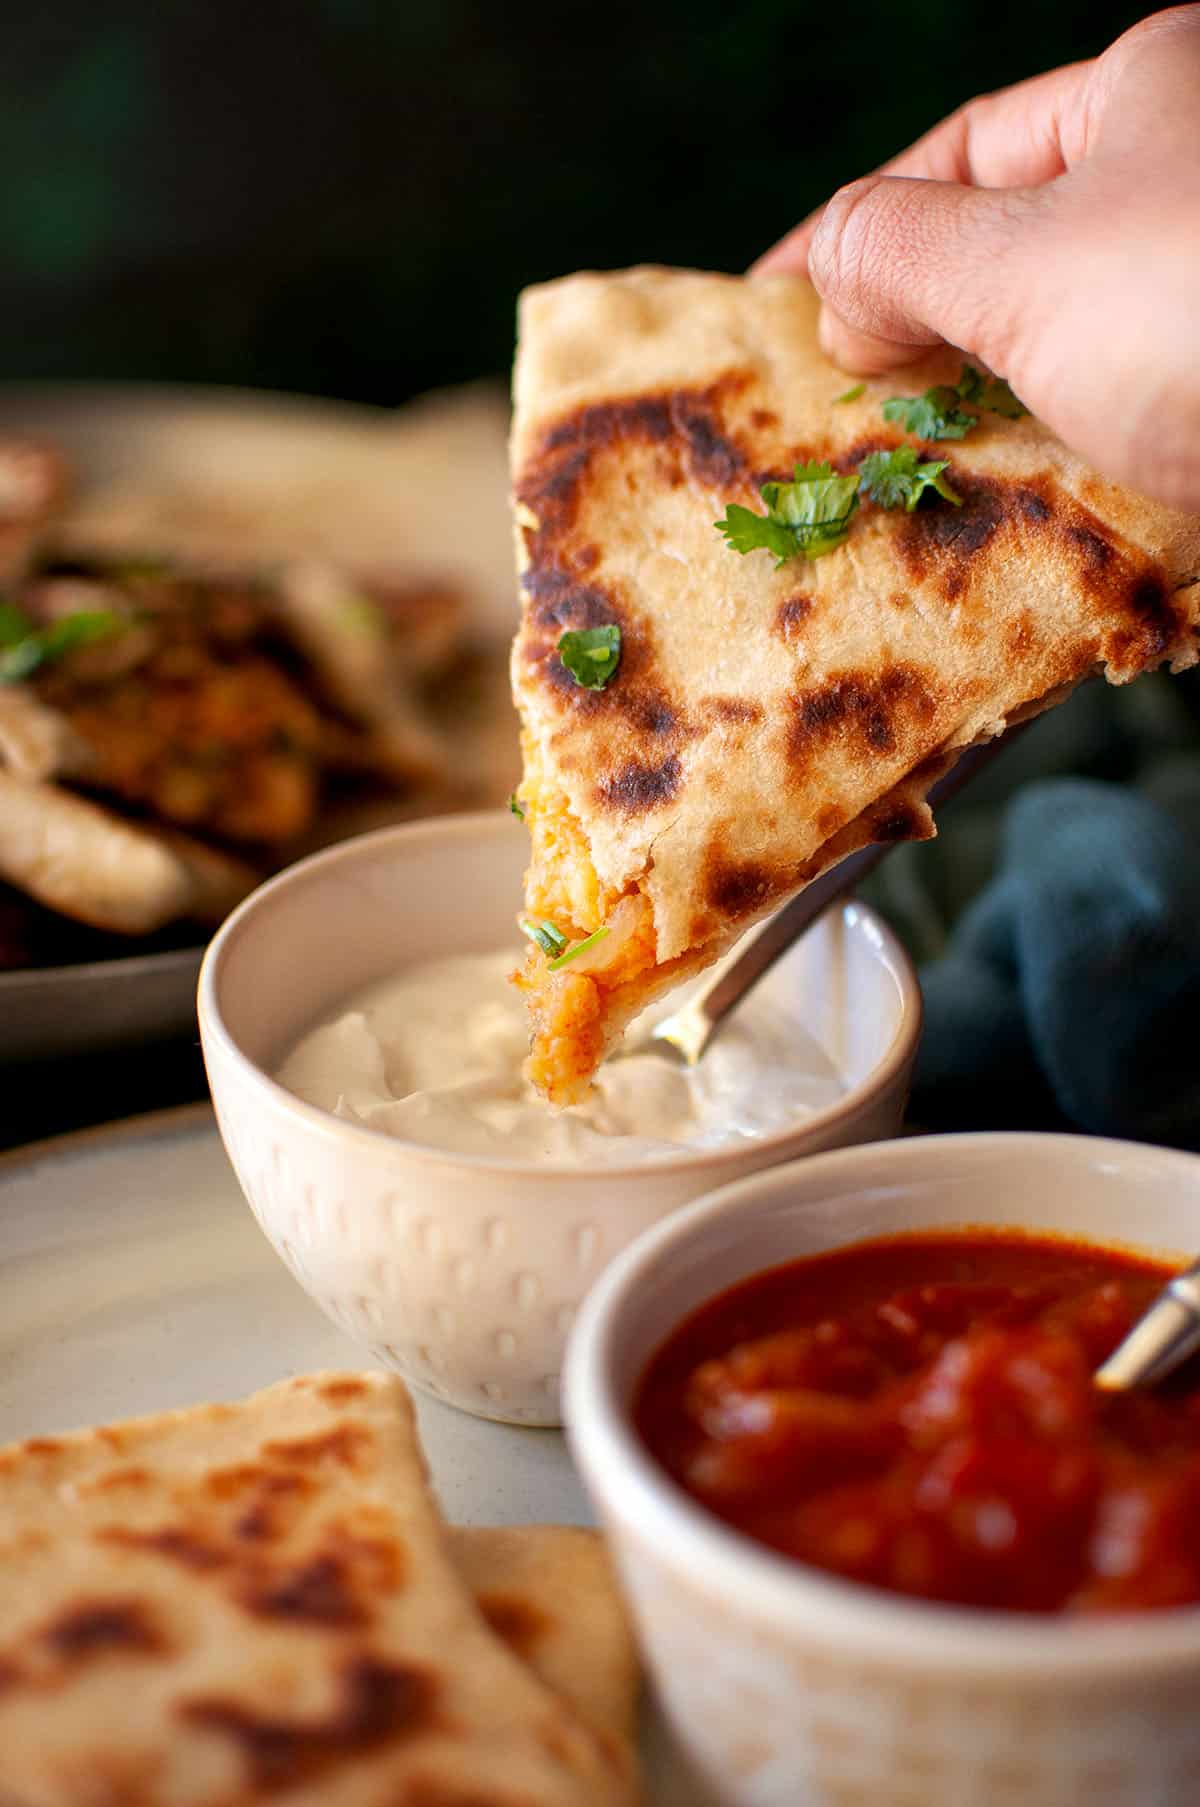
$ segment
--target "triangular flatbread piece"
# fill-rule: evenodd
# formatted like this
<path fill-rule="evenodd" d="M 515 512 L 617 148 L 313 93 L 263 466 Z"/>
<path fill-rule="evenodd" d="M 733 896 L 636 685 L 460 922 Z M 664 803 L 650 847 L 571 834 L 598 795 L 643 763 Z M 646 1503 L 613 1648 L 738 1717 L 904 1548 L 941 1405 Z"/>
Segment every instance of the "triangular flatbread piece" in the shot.
<path fill-rule="evenodd" d="M 410 1403 L 401 1382 L 385 1375 L 320 1375 L 284 1382 L 235 1405 L 200 1407 L 65 1437 L 41 1438 L 0 1451 L 0 1800 L 8 1807 L 223 1807 L 266 1800 L 290 1807 L 377 1807 L 382 1801 L 506 1807 L 631 1807 L 638 1796 L 632 1757 L 619 1732 L 628 1715 L 617 1674 L 632 1682 L 630 1659 L 613 1649 L 611 1608 L 603 1637 L 577 1640 L 580 1660 L 602 1648 L 611 1670 L 603 1689 L 572 1690 L 563 1684 L 563 1658 L 546 1647 L 522 1661 L 495 1633 L 473 1598 L 472 1583 L 507 1596 L 511 1615 L 549 1618 L 549 1605 L 522 1574 L 500 1575 L 504 1548 L 448 1543 L 428 1491 Z M 578 1549 L 548 1556 L 573 1568 L 585 1599 L 596 1576 Z"/>
<path fill-rule="evenodd" d="M 964 438 L 931 444 L 921 457 L 942 460 L 961 507 L 934 495 L 910 513 L 863 503 L 836 551 L 777 565 L 768 550 L 738 555 L 713 525 L 733 503 L 762 514 L 761 483 L 789 481 L 797 462 L 831 460 L 835 472 L 853 472 L 868 453 L 921 442 L 882 417 L 883 400 L 959 379 L 963 359 L 947 352 L 854 393 L 817 347 L 817 296 L 800 277 L 742 279 L 655 268 L 606 275 L 582 274 L 523 295 L 511 448 L 523 614 L 513 656 L 513 692 L 522 717 L 525 775 L 518 794 L 533 840 L 525 913 L 570 947 L 603 926 L 609 933 L 556 971 L 544 948 L 532 946 L 520 975 L 534 1026 L 528 1076 L 556 1104 L 579 1098 L 599 1061 L 651 998 L 714 961 L 746 927 L 860 844 L 932 835 L 925 793 L 960 750 L 1055 702 L 1095 671 L 1119 683 L 1164 662 L 1176 670 L 1195 662 L 1200 604 L 1200 520 L 1171 512 L 1095 476 L 1036 420 L 984 412 Z M 620 665 L 601 689 L 580 685 L 558 650 L 563 632 L 616 625 L 621 629 Z"/>
<path fill-rule="evenodd" d="M 635 1643 L 604 1539 L 598 1531 L 581 1527 L 552 1525 L 450 1527 L 449 1538 L 452 1557 L 490 1628 L 539 1678 L 563 1697 L 586 1721 L 630 1753 L 636 1736 L 639 1672 Z"/>

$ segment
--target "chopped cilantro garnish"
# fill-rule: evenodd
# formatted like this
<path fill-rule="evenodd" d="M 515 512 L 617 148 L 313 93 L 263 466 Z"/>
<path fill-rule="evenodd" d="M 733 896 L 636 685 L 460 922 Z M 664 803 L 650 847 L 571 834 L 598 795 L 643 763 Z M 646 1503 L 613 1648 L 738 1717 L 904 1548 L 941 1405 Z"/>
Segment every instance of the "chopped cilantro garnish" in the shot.
<path fill-rule="evenodd" d="M 512 815 L 523 822 L 525 819 L 525 813 L 518 799 L 515 789 L 510 795 L 508 801 L 508 807 Z"/>
<path fill-rule="evenodd" d="M 568 946 L 567 938 L 552 922 L 545 920 L 535 923 L 523 920 L 519 924 L 523 933 L 539 947 L 550 959 L 562 954 Z"/>
<path fill-rule="evenodd" d="M 6 598 L 0 597 L 0 648 L 12 647 L 34 632 L 34 624 L 19 607 Z"/>
<path fill-rule="evenodd" d="M 12 604 L 4 604 L 0 619 L 0 683 L 18 682 L 29 676 L 41 666 L 55 661 L 80 648 L 111 637 L 127 625 L 121 616 L 111 611 L 81 611 L 54 621 L 41 628 L 34 627 Z M 21 634 L 16 632 L 18 620 L 24 625 Z"/>
<path fill-rule="evenodd" d="M 924 440 L 960 440 L 978 424 L 978 416 L 963 412 L 956 404 L 961 398 L 957 389 L 942 385 L 929 389 L 919 396 L 895 396 L 884 402 L 882 412 L 885 420 L 902 425 L 905 430 Z"/>
<path fill-rule="evenodd" d="M 859 382 L 834 398 L 835 405 L 851 402 L 861 397 L 865 392 L 866 386 L 865 382 Z"/>
<path fill-rule="evenodd" d="M 958 395 L 966 402 L 1009 419 L 1018 419 L 1030 412 L 1015 395 L 1005 380 L 987 375 L 970 365 L 964 365 L 957 387 Z"/>
<path fill-rule="evenodd" d="M 907 431 L 925 440 L 946 440 L 961 439 L 980 422 L 978 415 L 964 412 L 960 402 L 1015 420 L 1028 412 L 1004 380 L 990 376 L 964 363 L 957 386 L 940 385 L 927 390 L 920 396 L 889 398 L 881 408 L 885 419 L 901 424 Z"/>
<path fill-rule="evenodd" d="M 621 630 L 615 623 L 595 628 L 567 631 L 560 638 L 557 649 L 562 663 L 582 687 L 599 690 L 605 687 L 617 669 L 621 652 Z"/>
<path fill-rule="evenodd" d="M 890 451 L 869 453 L 861 462 L 862 493 L 886 509 L 904 508 L 908 512 L 913 511 L 928 488 L 953 504 L 961 506 L 961 499 L 943 476 L 948 464 L 946 460 L 920 462 L 916 449 L 907 445 L 902 445 Z"/>
<path fill-rule="evenodd" d="M 858 475 L 835 476 L 829 463 L 796 464 L 793 482 L 765 482 L 760 492 L 768 510 L 764 517 L 738 504 L 729 504 L 725 518 L 713 524 L 724 534 L 730 547 L 741 554 L 763 548 L 775 554 L 777 568 L 798 555 L 812 560 L 835 549 L 847 537 L 849 523 L 857 505 Z"/>
<path fill-rule="evenodd" d="M 608 926 L 602 926 L 549 962 L 549 971 L 558 971 L 573 961 L 580 955 L 606 937 L 610 932 Z"/>
<path fill-rule="evenodd" d="M 761 516 L 740 504 L 729 504 L 724 519 L 713 524 L 726 536 L 727 543 L 732 549 L 743 555 L 755 549 L 766 549 L 775 555 L 777 568 L 802 551 L 798 541 L 785 525 L 769 516 Z"/>

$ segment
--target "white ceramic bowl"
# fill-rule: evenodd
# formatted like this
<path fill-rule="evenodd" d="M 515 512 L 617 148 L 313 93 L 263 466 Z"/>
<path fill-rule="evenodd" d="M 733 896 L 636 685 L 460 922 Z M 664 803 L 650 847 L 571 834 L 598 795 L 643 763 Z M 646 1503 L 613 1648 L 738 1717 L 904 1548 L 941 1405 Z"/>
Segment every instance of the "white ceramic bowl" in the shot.
<path fill-rule="evenodd" d="M 567 1360 L 566 1411 L 573 1450 L 611 1539 L 644 1647 L 670 1718 L 699 1769 L 735 1807 L 1191 1807 L 1200 1799 L 1200 1608 L 1077 1622 L 929 1606 L 850 1584 L 777 1556 L 720 1524 L 672 1483 L 630 1431 L 629 1400 L 647 1361 L 674 1327 L 702 1302 L 750 1275 L 784 1261 L 899 1230 L 984 1224 L 1050 1229 L 1172 1253 L 1200 1249 L 1200 1158 L 1150 1147 L 1077 1137 L 990 1134 L 922 1138 L 847 1150 L 772 1170 L 700 1201 L 642 1238 L 609 1268 L 582 1311 Z"/>
<path fill-rule="evenodd" d="M 920 997 L 908 957 L 879 919 L 859 904 L 831 914 L 764 981 L 795 1000 L 797 1018 L 831 1053 L 851 1087 L 834 1106 L 757 1143 L 616 1169 L 544 1166 L 439 1152 L 343 1121 L 288 1094 L 269 1077 L 299 1035 L 363 986 L 421 959 L 512 945 L 528 840 L 506 811 L 392 828 L 324 851 L 269 882 L 238 909 L 215 938 L 201 973 L 199 1010 L 204 1052 L 221 1134 L 252 1210 L 289 1268 L 330 1316 L 416 1385 L 470 1411 L 501 1419 L 546 1425 L 559 1420 L 559 1377 L 567 1331 L 583 1295 L 610 1259 L 645 1229 L 699 1194 L 755 1169 L 812 1150 L 894 1133 L 899 1125 L 919 1033 Z"/>

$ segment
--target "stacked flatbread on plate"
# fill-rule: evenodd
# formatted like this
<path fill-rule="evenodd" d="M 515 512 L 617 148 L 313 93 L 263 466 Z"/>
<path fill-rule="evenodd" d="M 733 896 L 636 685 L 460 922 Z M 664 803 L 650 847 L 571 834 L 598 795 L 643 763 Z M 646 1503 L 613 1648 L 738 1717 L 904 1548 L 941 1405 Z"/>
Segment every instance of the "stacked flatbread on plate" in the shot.
<path fill-rule="evenodd" d="M 1175 514 L 1094 475 L 1036 420 L 982 411 L 962 438 L 928 445 L 882 412 L 889 396 L 956 382 L 963 359 L 948 353 L 853 391 L 817 347 L 817 297 L 802 278 L 737 279 L 661 268 L 582 275 L 528 291 L 521 305 L 511 460 L 523 605 L 511 674 L 523 725 L 525 775 L 518 795 L 532 835 L 526 918 L 542 935 L 520 974 L 533 1017 L 530 1078 L 556 1104 L 575 1101 L 630 1020 L 654 997 L 714 962 L 745 928 L 859 845 L 932 835 L 926 792 L 964 749 L 1055 703 L 1093 672 L 1119 684 L 1161 663 L 1177 670 L 1195 662 L 1200 611 L 1200 520 Z M 942 461 L 959 505 L 933 494 L 910 512 L 864 503 L 837 549 L 779 565 L 767 550 L 739 556 L 714 525 L 733 507 L 762 513 L 761 485 L 787 484 L 796 466 L 828 461 L 835 476 L 903 443 Z M 619 628 L 619 664 L 605 683 L 583 685 L 561 655 L 563 634 Z"/>
<path fill-rule="evenodd" d="M 408 1397 L 400 1381 L 382 1375 L 322 1374 L 284 1382 L 235 1405 L 202 1407 L 0 1450 L 0 1807 L 225 1807 L 267 1799 L 302 1807 L 625 1807 L 639 1795 L 631 1746 L 637 1665 L 602 1545 L 593 1533 L 553 1527 L 446 1532 L 430 1497 Z"/>
<path fill-rule="evenodd" d="M 15 426 L 0 430 L 0 969 L 107 956 L 201 936 L 255 881 L 292 858 L 366 827 L 503 799 L 516 776 L 515 736 L 502 665 L 512 581 L 503 516 L 503 403 L 488 390 L 432 398 L 397 412 L 280 408 L 268 399 L 207 405 L 185 397 L 84 407 L 48 398 L 25 412 L 59 440 L 20 436 L 21 409 L 0 410 Z M 463 482 L 479 491 L 470 545 L 456 529 Z"/>

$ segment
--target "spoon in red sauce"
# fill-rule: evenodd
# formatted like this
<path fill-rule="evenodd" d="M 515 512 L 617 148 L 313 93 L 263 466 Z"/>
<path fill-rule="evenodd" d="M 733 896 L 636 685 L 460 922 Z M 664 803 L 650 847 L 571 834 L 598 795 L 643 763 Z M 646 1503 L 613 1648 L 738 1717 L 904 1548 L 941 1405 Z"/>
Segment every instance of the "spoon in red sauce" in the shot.
<path fill-rule="evenodd" d="M 1095 1385 L 1103 1390 L 1115 1392 L 1156 1385 L 1183 1364 L 1200 1346 L 1200 1260 L 1173 1277 L 1095 1374 Z"/>

